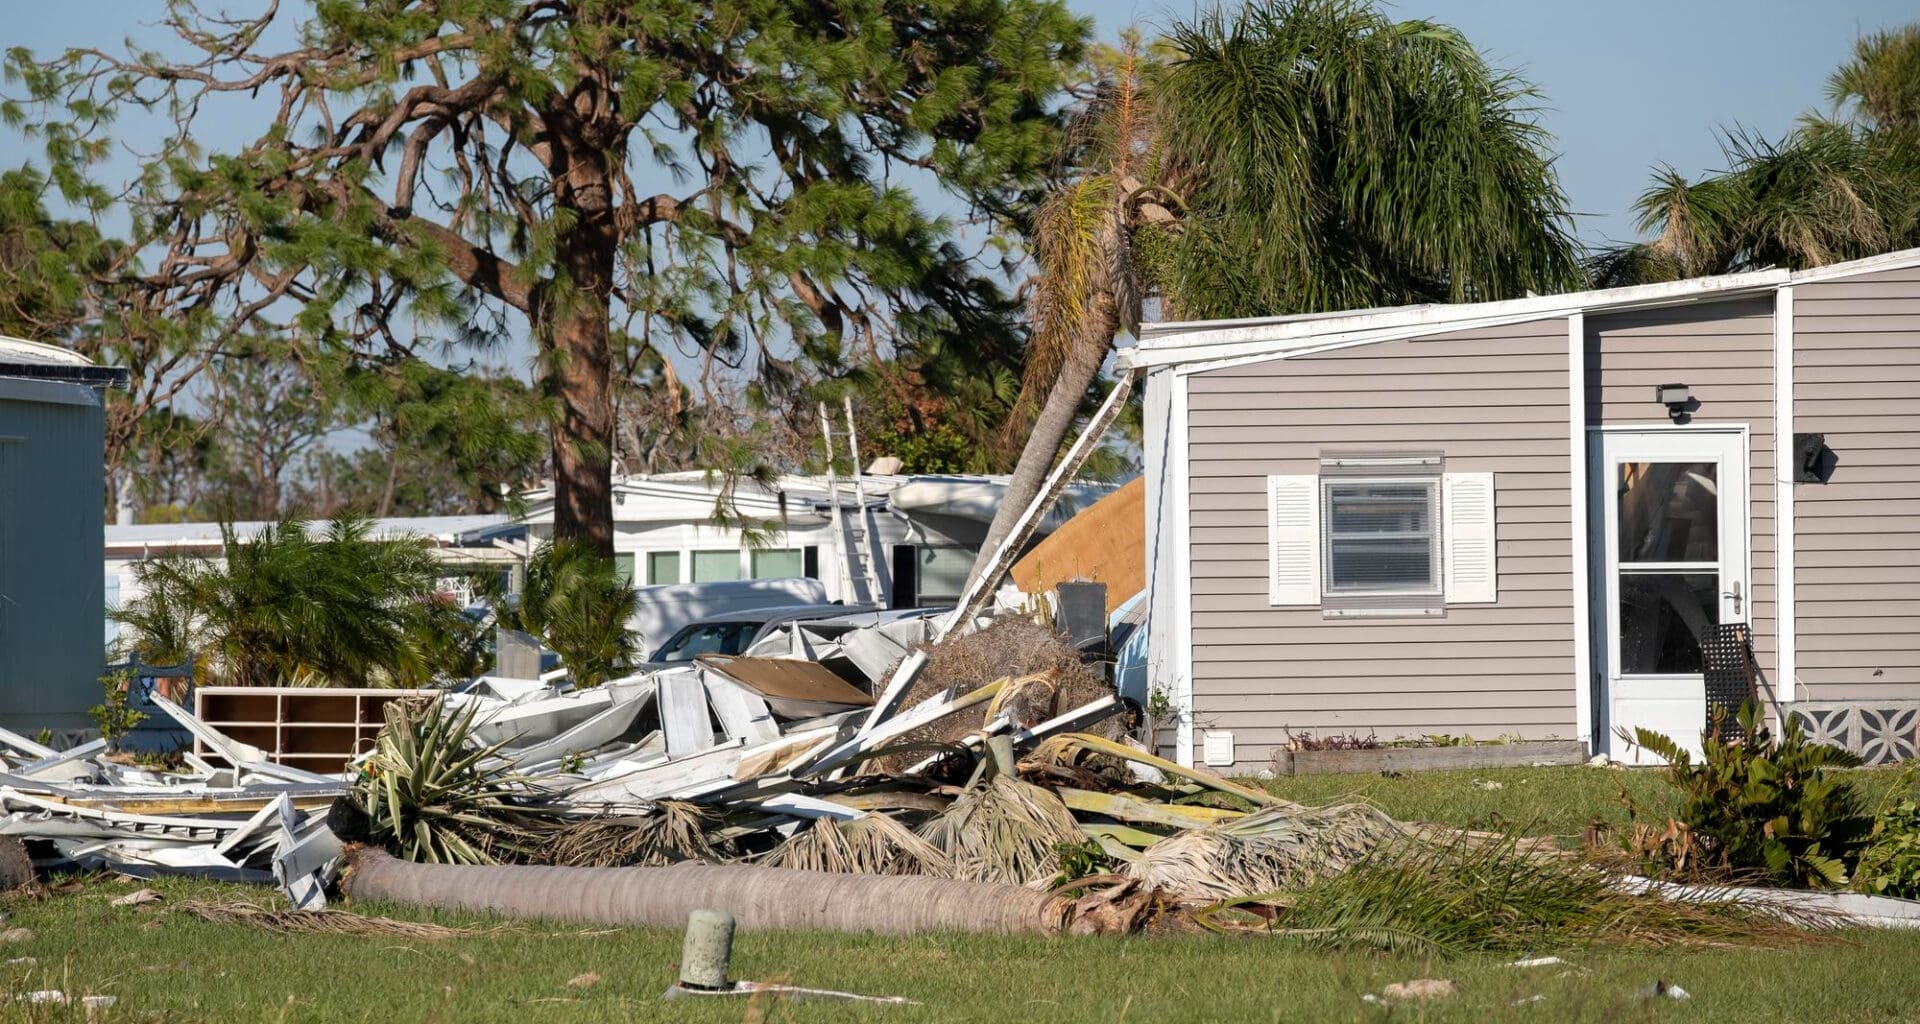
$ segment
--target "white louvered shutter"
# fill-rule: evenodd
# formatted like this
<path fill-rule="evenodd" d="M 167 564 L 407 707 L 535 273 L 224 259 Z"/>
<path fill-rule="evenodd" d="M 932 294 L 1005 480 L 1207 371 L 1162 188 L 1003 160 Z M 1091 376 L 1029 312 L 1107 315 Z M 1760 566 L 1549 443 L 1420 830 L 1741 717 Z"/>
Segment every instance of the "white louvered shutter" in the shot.
<path fill-rule="evenodd" d="M 1270 605 L 1318 605 L 1320 601 L 1321 566 L 1320 509 L 1318 477 L 1313 475 L 1277 475 L 1268 477 Z"/>
<path fill-rule="evenodd" d="M 1494 473 L 1489 472 L 1445 473 L 1443 480 L 1444 598 L 1447 604 L 1491 603 L 1497 600 Z"/>

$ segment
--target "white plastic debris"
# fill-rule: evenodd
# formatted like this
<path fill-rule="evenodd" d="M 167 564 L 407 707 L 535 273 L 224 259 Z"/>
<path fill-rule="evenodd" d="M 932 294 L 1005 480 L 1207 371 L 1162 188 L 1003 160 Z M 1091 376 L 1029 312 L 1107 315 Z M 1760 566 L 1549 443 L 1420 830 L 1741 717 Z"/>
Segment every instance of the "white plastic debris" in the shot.
<path fill-rule="evenodd" d="M 1512 962 L 1510 966 L 1525 968 L 1564 964 L 1564 960 L 1556 956 L 1543 956 L 1545 957 L 1523 958 Z"/>

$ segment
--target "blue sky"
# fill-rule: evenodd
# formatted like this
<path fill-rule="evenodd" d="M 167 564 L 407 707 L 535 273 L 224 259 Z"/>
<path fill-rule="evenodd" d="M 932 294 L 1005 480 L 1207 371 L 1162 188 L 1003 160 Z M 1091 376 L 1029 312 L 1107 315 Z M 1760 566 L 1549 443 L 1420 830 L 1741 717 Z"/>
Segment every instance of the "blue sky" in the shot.
<path fill-rule="evenodd" d="M 1581 217 L 1577 231 L 1589 242 L 1632 237 L 1631 204 L 1659 164 L 1670 163 L 1691 176 L 1721 166 L 1715 127 L 1735 124 L 1775 137 L 1785 131 L 1801 111 L 1821 104 L 1825 77 L 1846 55 L 1858 34 L 1920 18 L 1910 0 L 1402 0 L 1388 8 L 1399 17 L 1422 17 L 1453 24 L 1500 66 L 1523 71 L 1546 95 L 1542 119 L 1559 142 L 1561 179 Z M 7 42 L 45 53 L 76 44 L 109 46 L 125 35 L 154 38 L 140 27 L 159 15 L 159 0 L 63 0 L 59 3 L 9 4 Z M 1193 10 L 1191 1 L 1067 0 L 1072 7 L 1095 18 L 1102 37 L 1111 38 L 1129 22 L 1151 30 Z M 235 11 L 255 8 L 250 2 L 227 3 Z M 0 157 L 0 164 L 16 164 L 22 155 Z"/>

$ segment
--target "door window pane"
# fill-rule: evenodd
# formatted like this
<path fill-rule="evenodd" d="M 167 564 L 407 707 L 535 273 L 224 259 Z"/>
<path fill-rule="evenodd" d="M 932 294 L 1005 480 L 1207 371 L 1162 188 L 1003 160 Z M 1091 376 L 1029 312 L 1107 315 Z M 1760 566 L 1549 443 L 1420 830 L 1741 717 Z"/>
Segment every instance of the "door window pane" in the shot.
<path fill-rule="evenodd" d="M 692 582 L 730 581 L 740 579 L 740 557 L 738 549 L 692 551 Z"/>
<path fill-rule="evenodd" d="M 1437 590 L 1437 483 L 1432 481 L 1392 482 L 1329 482 L 1325 489 L 1326 589 L 1331 592 L 1432 592 Z"/>
<path fill-rule="evenodd" d="M 1622 674 L 1691 674 L 1703 671 L 1701 645 L 1711 626 L 1717 625 L 1720 605 L 1717 573 L 1624 573 L 1619 576 L 1619 622 Z"/>
<path fill-rule="evenodd" d="M 675 551 L 652 552 L 647 555 L 647 580 L 650 585 L 677 584 L 681 581 L 680 553 Z"/>
<path fill-rule="evenodd" d="M 755 550 L 750 552 L 751 577 L 757 579 L 769 579 L 798 577 L 804 575 L 801 549 L 785 549 Z"/>
<path fill-rule="evenodd" d="M 1718 558 L 1718 467 L 1715 463 L 1639 462 L 1620 464 L 1618 485 L 1619 549 L 1621 562 L 1716 562 Z"/>

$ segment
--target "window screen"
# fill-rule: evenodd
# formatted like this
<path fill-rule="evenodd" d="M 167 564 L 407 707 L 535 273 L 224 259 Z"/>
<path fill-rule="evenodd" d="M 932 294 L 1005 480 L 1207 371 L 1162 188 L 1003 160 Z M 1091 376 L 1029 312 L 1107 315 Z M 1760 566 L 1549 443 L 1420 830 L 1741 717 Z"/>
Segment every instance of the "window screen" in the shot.
<path fill-rule="evenodd" d="M 1323 479 L 1322 498 L 1324 586 L 1327 594 L 1430 594 L 1439 592 L 1438 479 Z"/>
<path fill-rule="evenodd" d="M 680 554 L 676 551 L 651 552 L 647 556 L 647 580 L 650 585 L 676 584 L 681 582 Z"/>
<path fill-rule="evenodd" d="M 733 581 L 741 578 L 740 553 L 735 549 L 695 551 L 691 554 L 692 582 Z"/>
<path fill-rule="evenodd" d="M 801 550 L 796 548 L 784 549 L 755 550 L 750 552 L 751 577 L 755 579 L 768 579 L 798 577 L 803 575 L 803 560 Z"/>

